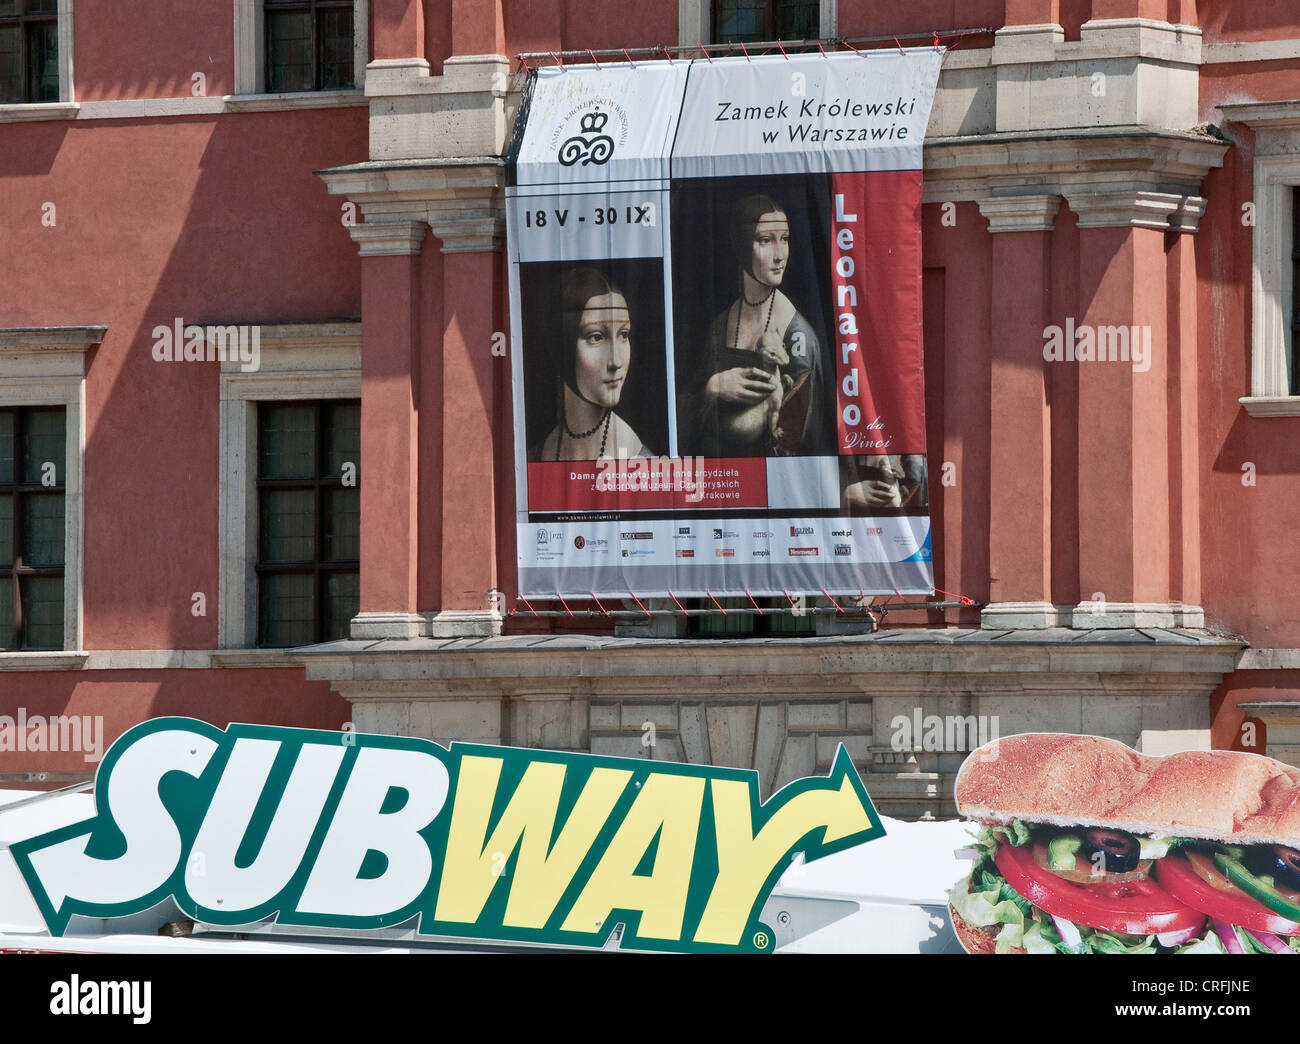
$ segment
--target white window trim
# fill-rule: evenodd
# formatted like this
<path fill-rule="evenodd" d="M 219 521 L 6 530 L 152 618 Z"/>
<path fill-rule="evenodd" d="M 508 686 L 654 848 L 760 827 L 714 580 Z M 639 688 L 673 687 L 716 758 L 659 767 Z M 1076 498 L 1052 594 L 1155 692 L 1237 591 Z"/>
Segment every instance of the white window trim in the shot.
<path fill-rule="evenodd" d="M 712 0 L 678 0 L 679 14 L 679 46 L 692 47 L 712 43 Z M 838 35 L 838 0 L 820 0 L 819 35 L 821 39 L 835 39 Z"/>
<path fill-rule="evenodd" d="M 74 50 L 73 16 L 72 7 L 73 0 L 57 0 L 57 19 L 56 30 L 58 38 L 59 90 L 59 103 L 71 103 L 75 101 L 75 92 L 73 58 Z"/>
<path fill-rule="evenodd" d="M 72 0 L 57 0 L 56 17 L 56 30 L 58 41 L 58 64 L 59 94 L 57 102 L 19 102 L 0 105 L 0 122 L 45 119 L 73 118 L 77 112 L 73 71 L 73 33 Z"/>
<path fill-rule="evenodd" d="M 103 340 L 106 327 L 0 329 L 0 407 L 64 406 L 66 411 L 64 492 L 65 502 L 64 619 L 64 652 L 80 652 L 83 639 L 84 461 L 85 453 L 85 351 Z M 6 663 L 49 658 L 50 652 L 19 650 L 0 654 Z"/>
<path fill-rule="evenodd" d="M 1290 395 L 1293 346 L 1291 319 L 1294 313 L 1293 290 L 1293 191 L 1300 182 L 1300 155 L 1256 158 L 1254 193 L 1256 223 L 1253 240 L 1252 337 L 1251 395 L 1239 401 L 1254 416 L 1300 415 L 1300 396 Z"/>
<path fill-rule="evenodd" d="M 234 17 L 235 96 L 266 93 L 265 75 L 264 0 L 234 0 Z M 355 90 L 364 89 L 366 65 L 369 61 L 369 0 L 353 0 Z"/>
<path fill-rule="evenodd" d="M 1225 104 L 1219 107 L 1229 121 L 1243 123 L 1255 130 L 1253 261 L 1251 318 L 1252 356 L 1250 393 L 1238 400 L 1252 417 L 1300 416 L 1300 395 L 1290 394 L 1293 355 L 1292 318 L 1294 314 L 1293 289 L 1293 190 L 1300 185 L 1300 101 Z"/>
<path fill-rule="evenodd" d="M 220 377 L 220 423 L 218 649 L 256 649 L 258 595 L 255 569 L 257 540 L 257 401 L 361 398 L 361 322 L 320 323 L 260 325 L 260 366 L 256 372 L 244 372 L 239 361 L 223 362 Z"/>

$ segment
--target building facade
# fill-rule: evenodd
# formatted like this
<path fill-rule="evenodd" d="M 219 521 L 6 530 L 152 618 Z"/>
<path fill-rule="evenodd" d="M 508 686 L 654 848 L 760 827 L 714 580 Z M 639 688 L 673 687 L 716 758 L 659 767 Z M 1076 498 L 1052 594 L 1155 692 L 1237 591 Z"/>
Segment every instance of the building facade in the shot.
<path fill-rule="evenodd" d="M 1288 529 L 1300 508 L 1300 390 L 1294 357 L 1300 177 L 1300 11 L 1219 0 L 924 0 L 897 11 L 855 0 L 657 5 L 526 0 L 140 0 L 121 13 L 77 0 L 17 0 L 0 27 L 0 667 L 0 783 L 57 785 L 87 777 L 99 752 L 70 722 L 111 739 L 141 719 L 166 715 L 395 733 L 755 767 L 765 788 L 826 769 L 843 742 L 887 815 L 951 815 L 950 782 L 965 752 L 991 732 L 1064 731 L 1106 734 L 1150 753 L 1236 745 L 1300 763 L 1300 548 Z M 928 447 L 936 588 L 962 596 L 953 608 L 875 609 L 875 628 L 809 619 L 661 618 L 639 629 L 596 617 L 538 616 L 517 602 L 503 164 L 529 62 L 634 61 L 656 47 L 682 57 L 819 37 L 824 48 L 931 44 L 949 45 L 927 136 L 922 233 Z"/>

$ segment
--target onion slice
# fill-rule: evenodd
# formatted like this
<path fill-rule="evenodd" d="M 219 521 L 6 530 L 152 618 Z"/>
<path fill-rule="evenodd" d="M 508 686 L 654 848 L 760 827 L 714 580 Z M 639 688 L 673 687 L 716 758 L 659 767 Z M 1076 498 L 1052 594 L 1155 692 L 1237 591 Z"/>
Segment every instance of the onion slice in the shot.
<path fill-rule="evenodd" d="M 1244 954 L 1245 950 L 1237 936 L 1233 927 L 1227 922 L 1217 918 L 1212 918 L 1212 922 L 1215 932 L 1223 943 L 1228 953 L 1233 954 Z"/>
<path fill-rule="evenodd" d="M 1176 947 L 1193 941 L 1199 937 L 1205 925 L 1201 925 L 1183 930 L 1157 934 L 1157 940 L 1160 945 L 1167 947 Z"/>
<path fill-rule="evenodd" d="M 1077 949 L 1082 946 L 1082 937 L 1077 927 L 1072 922 L 1052 914 L 1052 919 L 1064 943 L 1071 948 Z"/>
<path fill-rule="evenodd" d="M 1251 936 L 1274 953 L 1284 953 L 1295 954 L 1294 950 L 1277 935 L 1270 933 L 1246 929 Z"/>

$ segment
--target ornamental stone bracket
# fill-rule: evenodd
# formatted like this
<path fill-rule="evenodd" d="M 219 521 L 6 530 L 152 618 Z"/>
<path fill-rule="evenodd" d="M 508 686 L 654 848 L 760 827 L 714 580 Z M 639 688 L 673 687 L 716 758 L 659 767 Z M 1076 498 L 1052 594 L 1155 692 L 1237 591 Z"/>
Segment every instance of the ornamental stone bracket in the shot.
<path fill-rule="evenodd" d="M 1200 194 L 1200 184 L 1209 170 L 1222 165 L 1229 143 L 1212 131 L 1172 132 L 1140 127 L 1003 134 L 933 139 L 925 146 L 924 202 L 977 201 L 993 232 L 1051 229 L 1061 197 L 1078 216 L 1080 227 L 1131 226 L 1194 233 L 1207 202 Z"/>
<path fill-rule="evenodd" d="M 366 221 L 350 228 L 353 239 L 360 244 L 363 257 L 368 253 L 366 244 L 401 238 L 407 226 L 427 224 L 441 243 L 442 253 L 501 250 L 505 242 L 504 163 L 498 156 L 484 156 L 472 158 L 369 162 L 317 171 L 331 194 L 342 195 L 357 205 Z M 375 247 L 370 253 L 393 252 Z"/>
<path fill-rule="evenodd" d="M 706 642 L 533 635 L 442 641 L 428 639 L 336 642 L 290 653 L 311 680 L 325 680 L 350 702 L 357 730 L 423 737 L 444 744 L 457 740 L 756 769 L 764 798 L 791 780 L 827 771 L 841 743 L 848 749 L 880 811 L 897 817 L 953 817 L 952 783 L 966 753 L 991 738 L 1026 731 L 1063 731 L 1107 735 L 1152 755 L 1210 747 L 1209 697 L 1234 665 L 1244 643 L 1206 631 L 1136 630 L 1091 634 L 1059 628 L 1043 631 L 896 631 L 849 637 Z"/>

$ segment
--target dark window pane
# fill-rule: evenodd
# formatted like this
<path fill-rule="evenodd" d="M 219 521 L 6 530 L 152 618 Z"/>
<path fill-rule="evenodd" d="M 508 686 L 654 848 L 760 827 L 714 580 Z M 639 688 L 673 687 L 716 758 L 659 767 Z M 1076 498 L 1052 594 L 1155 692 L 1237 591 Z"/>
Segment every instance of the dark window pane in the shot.
<path fill-rule="evenodd" d="M 313 602 L 313 579 L 311 575 L 277 575 L 262 576 L 260 586 L 260 607 L 259 618 L 261 623 L 260 644 L 280 647 L 311 644 L 315 641 L 315 616 Z"/>
<path fill-rule="evenodd" d="M 325 526 L 323 559 L 331 562 L 359 560 L 360 499 L 359 489 L 346 487 L 341 489 L 328 489 L 324 491 Z"/>
<path fill-rule="evenodd" d="M 17 4 L 19 0 L 0 0 L 0 15 L 11 14 L 18 14 L 18 9 Z"/>
<path fill-rule="evenodd" d="M 63 645 L 63 578 L 27 577 L 22 580 L 24 644 L 27 649 L 61 649 Z"/>
<path fill-rule="evenodd" d="M 325 477 L 342 479 L 344 464 L 351 464 L 351 478 L 359 483 L 360 435 L 360 403 L 329 403 L 323 408 L 324 422 L 326 426 L 327 456 Z"/>
<path fill-rule="evenodd" d="M 259 445 L 260 477 L 267 479 L 292 478 L 313 478 L 316 474 L 316 458 L 315 411 L 312 405 L 281 405 L 263 404 L 260 409 L 261 427 Z"/>
<path fill-rule="evenodd" d="M 766 22 L 768 0 L 720 0 L 717 19 L 719 43 L 760 40 L 768 37 Z"/>
<path fill-rule="evenodd" d="M 54 484 L 62 484 L 64 478 L 66 430 L 64 408 L 29 410 L 26 414 L 24 438 L 24 472 L 22 477 L 24 482 L 47 484 L 47 474 L 52 475 Z"/>
<path fill-rule="evenodd" d="M 24 494 L 22 498 L 23 530 L 22 549 L 24 564 L 35 567 L 51 567 L 64 565 L 64 495 L 53 494 Z"/>
<path fill-rule="evenodd" d="M 42 13 L 57 14 L 57 0 L 27 0 L 26 8 L 27 12 L 33 14 Z"/>
<path fill-rule="evenodd" d="M 820 6 L 819 0 L 777 0 L 775 34 L 777 39 L 808 40 L 819 38 Z"/>
<path fill-rule="evenodd" d="M 327 615 L 325 640 L 330 641 L 348 638 L 350 633 L 350 621 L 359 612 L 359 575 L 354 573 L 328 575 L 326 582 L 326 609 Z"/>
<path fill-rule="evenodd" d="M 13 411 L 0 411 L 0 484 L 15 482 L 14 471 L 14 431 L 15 415 Z"/>
<path fill-rule="evenodd" d="M 262 490 L 260 524 L 260 558 L 263 563 L 284 562 L 310 562 L 314 559 L 315 537 L 314 493 L 310 490 Z"/>
<path fill-rule="evenodd" d="M 268 89 L 272 92 L 313 90 L 311 12 L 267 12 L 267 50 L 269 61 Z"/>
<path fill-rule="evenodd" d="M 14 584 L 11 576 L 0 577 L 0 649 L 10 649 L 14 647 L 13 596 Z"/>
<path fill-rule="evenodd" d="M 1300 394 L 1300 186 L 1293 190 L 1293 326 L 1290 394 Z"/>
<path fill-rule="evenodd" d="M 354 86 L 353 59 L 353 11 L 349 8 L 319 11 L 318 32 L 320 55 L 320 89 L 334 89 Z"/>
<path fill-rule="evenodd" d="M 22 28 L 17 25 L 0 26 L 0 103 L 13 103 L 25 101 L 25 87 L 22 80 L 22 62 L 21 58 L 22 40 Z"/>
<path fill-rule="evenodd" d="M 14 500 L 13 496 L 0 496 L 0 567 L 8 567 L 12 565 L 13 559 L 13 520 Z M 0 576 L 0 587 L 9 583 L 8 577 Z M 0 633 L 0 642 L 5 636 Z"/>
<path fill-rule="evenodd" d="M 37 102 L 53 102 L 59 100 L 57 31 L 56 23 L 31 23 L 28 28 L 28 71 L 30 83 L 29 89 L 31 100 Z"/>

